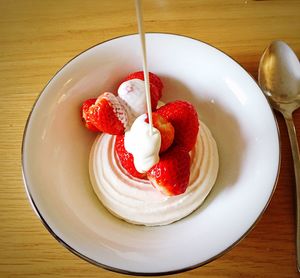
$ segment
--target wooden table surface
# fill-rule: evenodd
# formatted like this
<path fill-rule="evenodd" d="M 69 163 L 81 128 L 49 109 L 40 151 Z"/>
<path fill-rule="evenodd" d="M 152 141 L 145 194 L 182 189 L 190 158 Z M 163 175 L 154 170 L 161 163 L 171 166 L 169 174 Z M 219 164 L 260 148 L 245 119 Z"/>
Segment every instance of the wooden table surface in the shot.
<path fill-rule="evenodd" d="M 68 60 L 82 51 L 98 43 L 117 36 L 137 32 L 134 1 L 99 0 L 95 1 L 78 1 L 0 0 L 0 8 L 0 137 L 0 277 L 119 277 L 124 276 L 94 266 L 82 260 L 62 247 L 46 230 L 31 208 L 24 190 L 20 163 L 22 136 L 25 122 L 36 98 L 47 82 Z M 272 40 L 279 39 L 286 40 L 300 58 L 300 1 L 203 0 L 187 1 L 158 0 L 154 1 L 144 1 L 144 15 L 146 31 L 176 33 L 202 40 L 215 46 L 227 53 L 244 66 L 246 70 L 256 78 L 259 59 L 264 49 Z M 295 261 L 295 227 L 294 176 L 291 152 L 286 128 L 282 116 L 276 113 L 281 133 L 282 151 L 281 171 L 276 191 L 268 208 L 254 230 L 233 249 L 220 258 L 202 267 L 174 276 L 175 277 L 298 277 Z M 300 135 L 300 111 L 294 115 L 297 130 Z"/>

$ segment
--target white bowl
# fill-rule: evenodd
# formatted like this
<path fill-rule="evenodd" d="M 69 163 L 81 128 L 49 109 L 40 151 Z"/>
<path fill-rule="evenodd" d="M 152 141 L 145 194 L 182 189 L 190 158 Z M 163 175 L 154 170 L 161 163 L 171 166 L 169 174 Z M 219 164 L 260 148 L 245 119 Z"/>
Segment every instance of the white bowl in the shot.
<path fill-rule="evenodd" d="M 101 204 L 94 193 L 89 180 L 88 167 L 89 152 L 96 135 L 84 129 L 79 114 L 80 105 L 85 99 L 97 96 L 106 91 L 115 92 L 120 81 L 129 73 L 142 69 L 138 35 L 131 35 L 113 39 L 90 48 L 66 64 L 49 82 L 37 100 L 29 117 L 24 135 L 22 153 L 23 175 L 28 196 L 35 211 L 46 227 L 56 239 L 71 251 L 90 262 L 114 271 L 132 274 L 162 274 L 179 272 L 202 265 L 216 258 L 230 249 L 251 230 L 266 208 L 275 189 L 280 161 L 279 140 L 277 125 L 270 107 L 257 84 L 241 66 L 219 50 L 202 42 L 182 36 L 167 34 L 147 34 L 149 70 L 158 74 L 162 79 L 165 86 L 163 98 L 165 102 L 178 99 L 190 100 L 196 107 L 202 120 L 206 123 L 214 135 L 219 149 L 220 167 L 217 181 L 212 191 L 202 206 L 188 217 L 170 225 L 159 227 L 146 227 L 129 224 L 111 215 Z"/>

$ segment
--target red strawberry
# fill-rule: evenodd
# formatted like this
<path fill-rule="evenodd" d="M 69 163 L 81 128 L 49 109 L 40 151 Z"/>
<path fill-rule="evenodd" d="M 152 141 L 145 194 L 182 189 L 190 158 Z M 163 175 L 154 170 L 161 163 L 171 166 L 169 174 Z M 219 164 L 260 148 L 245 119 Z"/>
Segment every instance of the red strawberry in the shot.
<path fill-rule="evenodd" d="M 127 126 L 128 122 L 128 116 L 126 111 L 123 105 L 117 97 L 111 93 L 107 92 L 98 97 L 94 105 L 91 105 L 88 112 L 89 114 L 89 119 L 92 125 L 93 125 L 98 129 L 103 132 L 116 135 L 123 134 Z"/>
<path fill-rule="evenodd" d="M 160 132 L 161 138 L 161 142 L 160 153 L 164 152 L 166 150 L 172 145 L 174 138 L 174 128 L 170 122 L 169 122 L 162 116 L 156 112 L 153 112 L 152 115 L 153 126 L 159 130 Z M 146 121 L 147 123 L 149 122 L 148 117 L 147 117 Z"/>
<path fill-rule="evenodd" d="M 151 105 L 152 111 L 155 111 L 157 107 L 158 102 L 161 96 L 161 93 L 157 87 L 151 83 L 150 84 L 150 89 Z"/>
<path fill-rule="evenodd" d="M 188 152 L 184 149 L 178 146 L 176 146 L 171 148 L 160 156 L 160 161 L 151 168 L 147 173 L 148 178 L 154 186 L 166 195 L 172 196 L 181 194 L 185 192 L 187 188 L 189 183 L 190 171 L 190 157 Z"/>
<path fill-rule="evenodd" d="M 117 154 L 121 164 L 123 167 L 131 176 L 142 179 L 146 178 L 146 173 L 139 173 L 136 169 L 134 165 L 134 161 L 133 156 L 131 153 L 127 152 L 124 146 L 124 135 L 120 135 L 116 136 L 115 146 L 115 150 Z"/>
<path fill-rule="evenodd" d="M 95 104 L 96 100 L 96 98 L 92 98 L 83 102 L 82 106 L 80 111 L 82 119 L 86 127 L 87 128 L 92 131 L 95 132 L 99 132 L 99 130 L 91 123 L 88 111 L 91 105 Z"/>
<path fill-rule="evenodd" d="M 156 111 L 174 126 L 175 132 L 174 142 L 175 144 L 184 148 L 188 151 L 192 150 L 196 142 L 199 129 L 199 123 L 198 116 L 197 112 L 193 106 L 193 105 L 188 102 L 184 101 L 175 101 L 162 106 Z"/>
<path fill-rule="evenodd" d="M 151 72 L 149 72 L 149 82 L 157 87 L 159 94 L 159 99 L 161 98 L 162 94 L 163 84 L 161 80 L 158 76 Z M 133 79 L 139 79 L 144 80 L 144 73 L 143 71 L 139 71 L 130 74 L 126 77 L 124 81 L 130 80 Z"/>

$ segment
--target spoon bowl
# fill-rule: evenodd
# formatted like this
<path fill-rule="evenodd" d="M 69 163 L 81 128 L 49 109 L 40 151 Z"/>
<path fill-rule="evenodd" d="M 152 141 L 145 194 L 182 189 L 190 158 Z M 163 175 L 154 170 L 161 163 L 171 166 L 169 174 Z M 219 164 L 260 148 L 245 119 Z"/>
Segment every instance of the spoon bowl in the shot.
<path fill-rule="evenodd" d="M 258 78 L 260 86 L 269 99 L 274 108 L 283 113 L 291 114 L 296 109 L 300 107 L 300 64 L 296 55 L 290 47 L 284 41 L 274 41 L 264 52 L 260 61 L 259 72 Z"/>
<path fill-rule="evenodd" d="M 264 52 L 260 61 L 258 77 L 259 84 L 265 94 L 268 98 L 272 106 L 283 114 L 286 122 L 290 140 L 294 164 L 296 188 L 296 222 L 297 228 L 296 235 L 297 257 L 297 268 L 300 273 L 300 167 L 299 150 L 296 132 L 292 116 L 293 112 L 300 107 L 300 64 L 296 55 L 290 47 L 284 41 L 274 41 Z"/>

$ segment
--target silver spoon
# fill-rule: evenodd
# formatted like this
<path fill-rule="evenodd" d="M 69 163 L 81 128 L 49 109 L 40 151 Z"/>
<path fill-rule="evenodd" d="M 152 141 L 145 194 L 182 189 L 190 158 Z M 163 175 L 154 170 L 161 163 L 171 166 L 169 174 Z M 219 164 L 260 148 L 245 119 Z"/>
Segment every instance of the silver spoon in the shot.
<path fill-rule="evenodd" d="M 261 58 L 259 66 L 258 79 L 260 86 L 274 108 L 282 113 L 285 119 L 288 130 L 291 146 L 294 164 L 296 187 L 296 205 L 297 203 L 296 220 L 297 225 L 296 236 L 297 266 L 299 273 L 300 271 L 300 168 L 299 151 L 295 127 L 293 121 L 292 114 L 296 109 L 300 107 L 300 64 L 298 58 L 290 47 L 285 43 L 281 41 L 274 41 L 264 52 Z"/>

